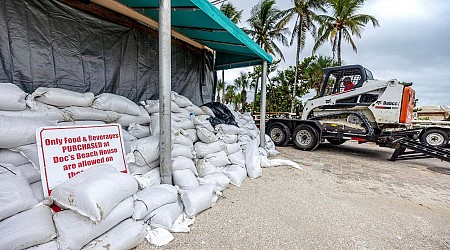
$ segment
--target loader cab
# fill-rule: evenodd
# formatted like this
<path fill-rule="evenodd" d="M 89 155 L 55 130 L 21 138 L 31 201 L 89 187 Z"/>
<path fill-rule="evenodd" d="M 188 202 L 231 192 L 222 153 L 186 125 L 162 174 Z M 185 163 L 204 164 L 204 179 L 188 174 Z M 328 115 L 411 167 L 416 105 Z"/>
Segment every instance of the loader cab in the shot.
<path fill-rule="evenodd" d="M 360 65 L 347 65 L 343 66 L 326 68 L 323 69 L 325 76 L 321 91 L 319 97 L 341 93 L 345 91 L 349 91 L 349 89 L 346 89 L 344 85 L 344 80 L 350 79 L 354 86 L 353 88 L 357 88 L 361 87 L 366 80 L 373 80 L 373 76 L 371 72 L 367 69 Z"/>

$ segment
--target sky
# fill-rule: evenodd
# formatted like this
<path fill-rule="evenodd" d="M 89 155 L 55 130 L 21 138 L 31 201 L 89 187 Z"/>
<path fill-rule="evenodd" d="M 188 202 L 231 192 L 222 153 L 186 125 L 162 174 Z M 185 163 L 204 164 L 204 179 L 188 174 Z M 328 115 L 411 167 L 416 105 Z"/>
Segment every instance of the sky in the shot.
<path fill-rule="evenodd" d="M 450 1 L 446 0 L 367 0 L 364 6 L 359 13 L 374 15 L 379 21 L 380 27 L 374 28 L 370 23 L 366 26 L 361 38 L 353 37 L 359 52 L 354 52 L 349 44 L 342 42 L 342 58 L 345 64 L 360 64 L 372 71 L 375 79 L 384 80 L 396 79 L 407 82 L 413 82 L 413 87 L 419 100 L 418 106 L 429 105 L 443 105 L 450 106 Z M 228 0 L 243 12 L 242 22 L 237 25 L 241 27 L 247 26 L 246 20 L 250 17 L 250 9 L 260 1 L 258 0 Z M 279 70 L 295 64 L 295 44 L 290 47 L 281 47 L 286 61 L 280 63 Z M 225 81 L 230 85 L 241 71 L 251 71 L 250 67 L 225 71 Z M 302 52 L 301 59 L 312 54 L 313 38 L 309 35 L 307 39 L 305 48 Z M 331 43 L 325 43 L 316 54 L 332 56 Z M 277 0 L 277 8 L 282 9 L 290 8 L 293 4 L 291 0 Z M 294 27 L 292 22 L 288 27 Z"/>

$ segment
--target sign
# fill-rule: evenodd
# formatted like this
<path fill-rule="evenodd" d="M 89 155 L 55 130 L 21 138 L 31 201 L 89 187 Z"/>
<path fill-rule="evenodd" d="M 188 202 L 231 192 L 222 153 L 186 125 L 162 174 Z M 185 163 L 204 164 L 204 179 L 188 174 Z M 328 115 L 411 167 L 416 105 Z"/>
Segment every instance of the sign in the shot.
<path fill-rule="evenodd" d="M 107 124 L 105 125 L 73 126 L 45 127 L 37 129 L 36 134 L 40 167 L 41 177 L 45 196 L 49 196 L 53 188 L 87 169 L 99 164 L 108 164 L 115 167 L 119 171 L 126 173 L 125 153 L 122 135 L 122 129 L 120 124 Z"/>

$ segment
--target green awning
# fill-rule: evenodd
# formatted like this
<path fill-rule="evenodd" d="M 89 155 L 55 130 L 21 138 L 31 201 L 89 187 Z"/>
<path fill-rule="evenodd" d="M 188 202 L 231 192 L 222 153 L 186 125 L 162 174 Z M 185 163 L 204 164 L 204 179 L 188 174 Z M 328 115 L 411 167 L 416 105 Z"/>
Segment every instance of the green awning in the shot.
<path fill-rule="evenodd" d="M 206 0 L 172 0 L 172 28 L 182 34 L 216 51 L 215 69 L 218 70 L 243 67 L 261 64 L 264 60 L 271 64 L 273 58 L 260 47 L 238 27 L 232 22 L 218 9 Z M 118 1 L 151 18 L 158 21 L 158 0 L 118 0 Z"/>

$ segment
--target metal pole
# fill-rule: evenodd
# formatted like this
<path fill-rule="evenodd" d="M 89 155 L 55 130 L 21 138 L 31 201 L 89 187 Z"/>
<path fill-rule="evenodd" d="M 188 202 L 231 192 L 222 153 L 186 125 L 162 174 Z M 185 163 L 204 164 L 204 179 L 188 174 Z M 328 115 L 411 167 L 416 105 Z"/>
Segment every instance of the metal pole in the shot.
<path fill-rule="evenodd" d="M 159 0 L 159 81 L 159 101 L 160 123 L 160 168 L 161 182 L 165 184 L 172 184 L 172 165 L 171 152 L 172 148 L 171 141 L 171 0 Z"/>
<path fill-rule="evenodd" d="M 261 96 L 260 117 L 260 146 L 263 147 L 265 146 L 265 123 L 266 103 L 266 92 L 267 72 L 267 61 L 264 61 L 262 67 L 262 71 L 261 92 Z"/>

